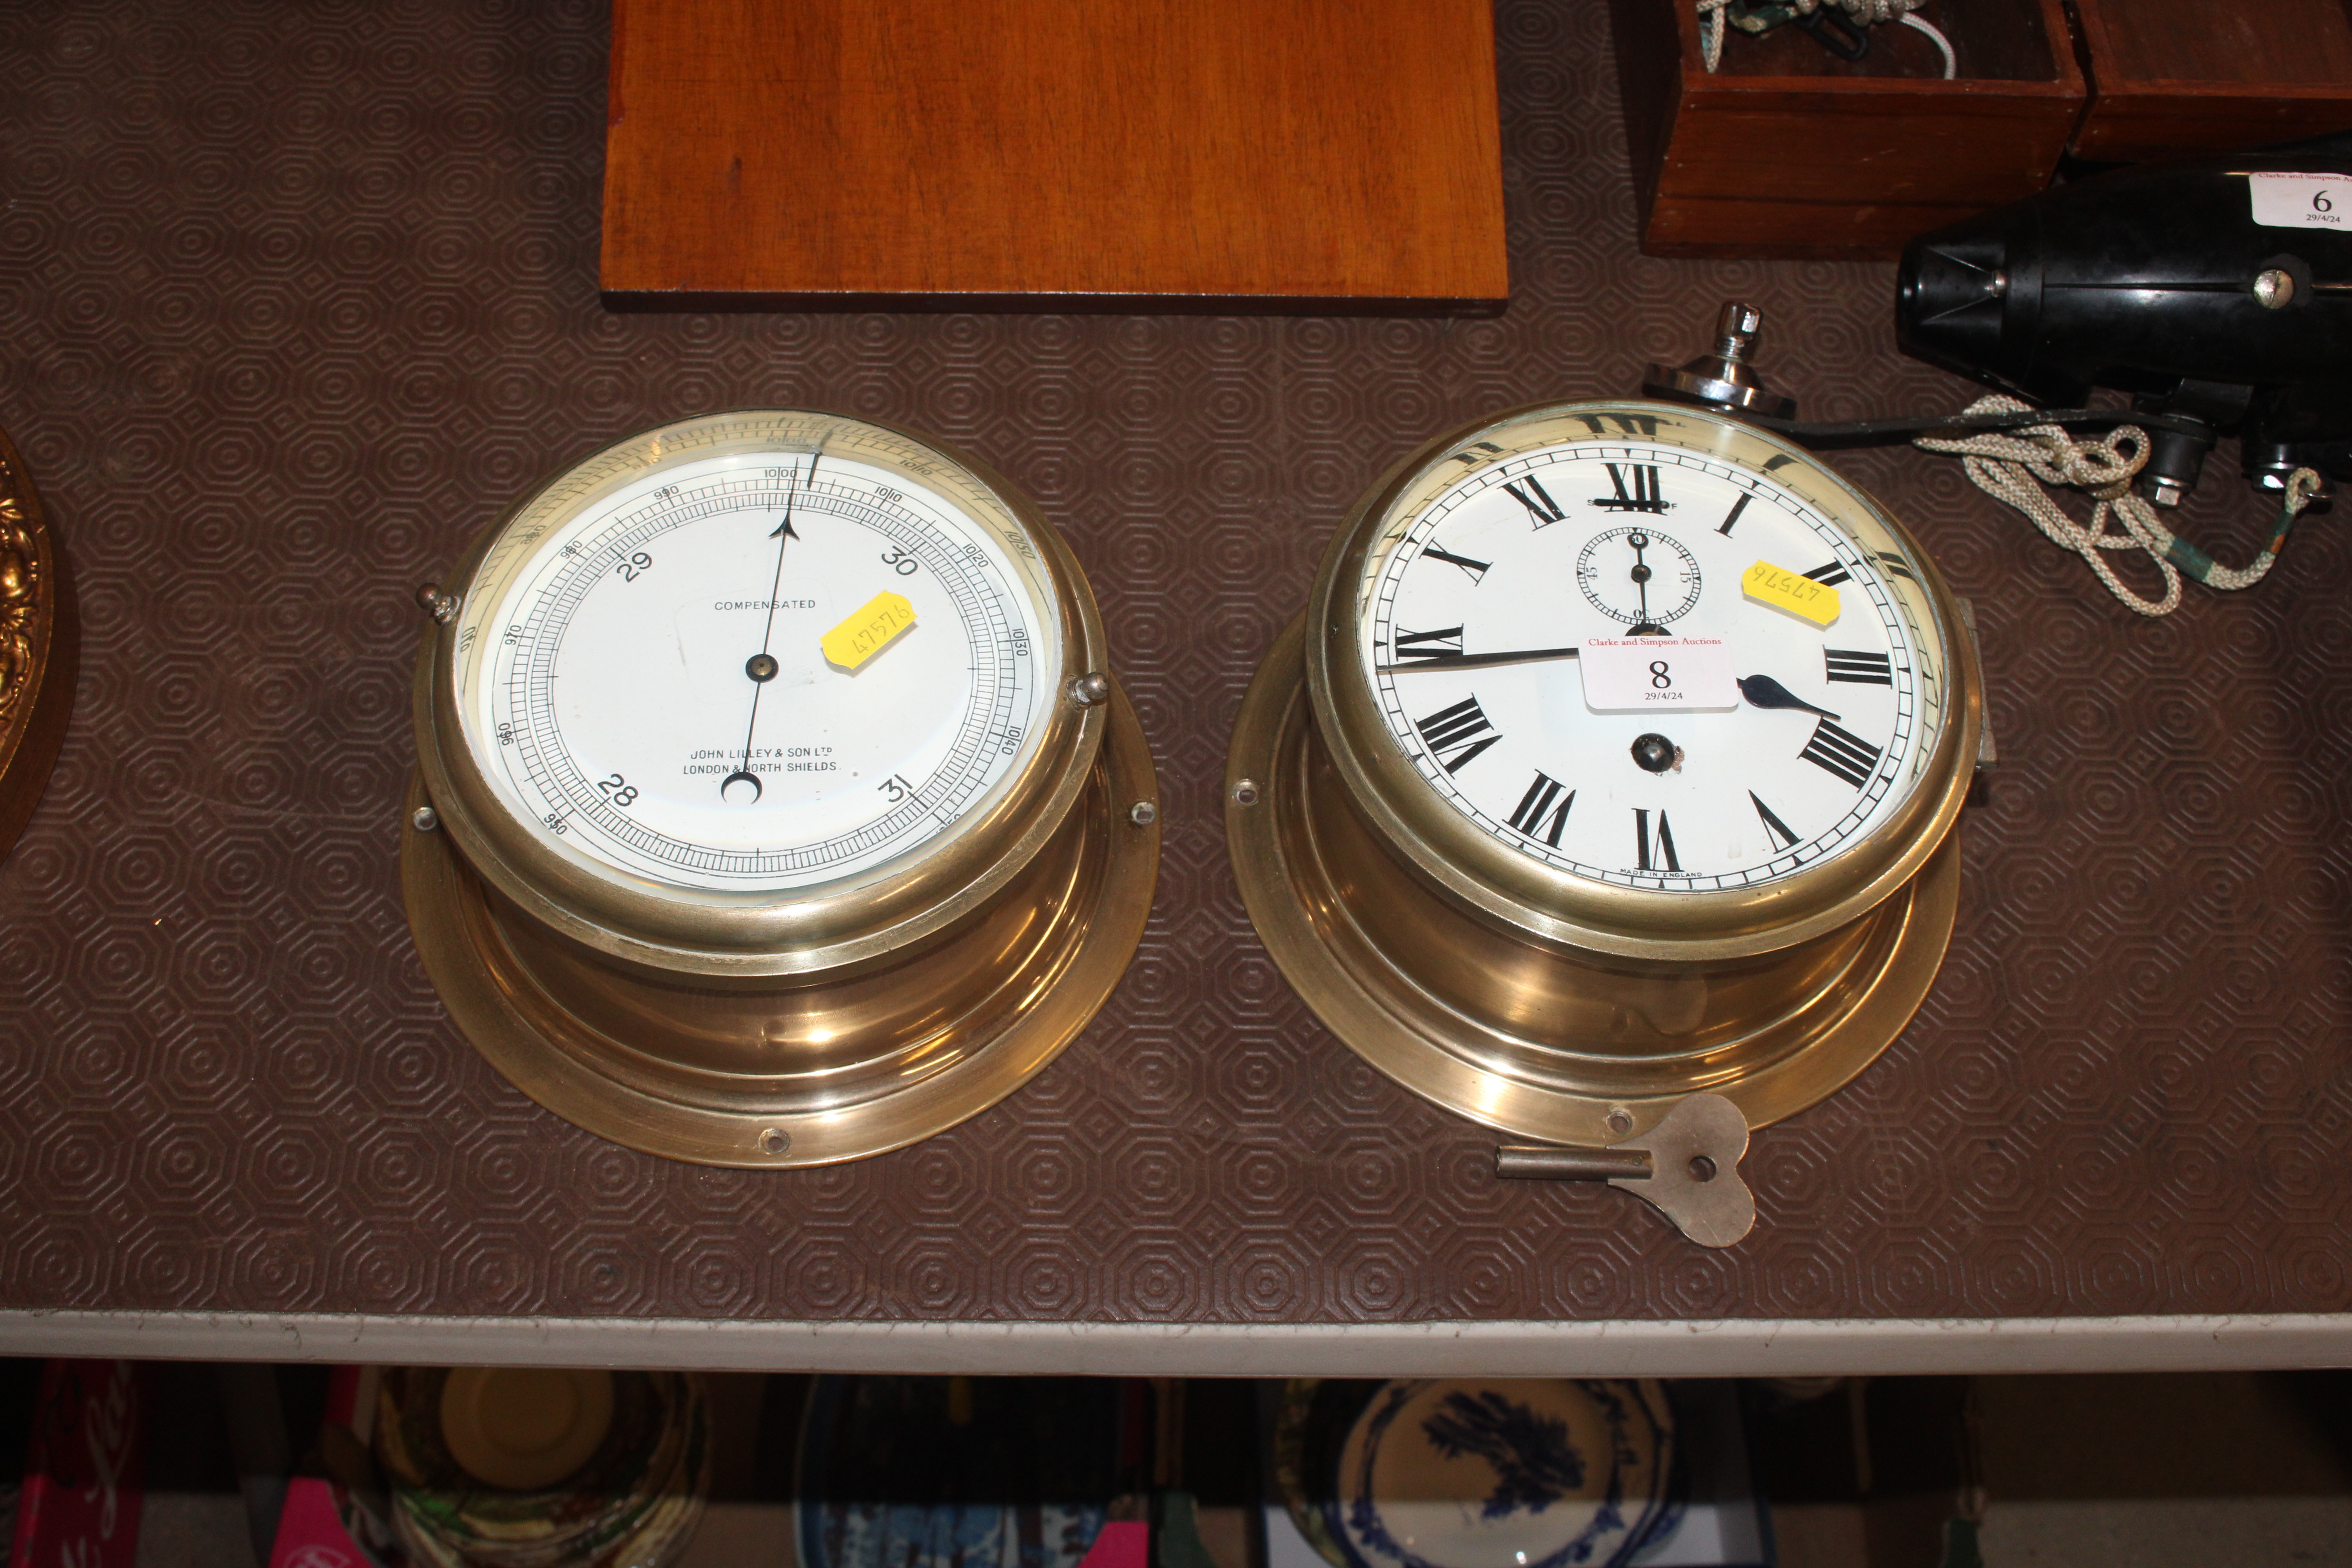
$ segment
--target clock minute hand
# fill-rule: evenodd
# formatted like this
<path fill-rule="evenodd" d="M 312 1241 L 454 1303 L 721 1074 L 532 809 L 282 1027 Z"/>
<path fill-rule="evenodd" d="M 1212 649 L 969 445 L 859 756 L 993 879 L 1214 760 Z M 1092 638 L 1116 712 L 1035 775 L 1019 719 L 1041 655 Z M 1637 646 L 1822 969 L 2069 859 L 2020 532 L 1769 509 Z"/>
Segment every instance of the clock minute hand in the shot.
<path fill-rule="evenodd" d="M 1378 667 L 1382 673 L 1420 669 L 1453 669 L 1506 664 L 1580 658 L 1580 648 L 1564 647 L 1475 654 L 1431 654 Z"/>
<path fill-rule="evenodd" d="M 1840 715 L 1800 699 L 1773 679 L 1762 674 L 1738 679 L 1736 683 L 1743 699 L 1754 708 L 1770 710 L 1799 710 L 1839 721 Z"/>

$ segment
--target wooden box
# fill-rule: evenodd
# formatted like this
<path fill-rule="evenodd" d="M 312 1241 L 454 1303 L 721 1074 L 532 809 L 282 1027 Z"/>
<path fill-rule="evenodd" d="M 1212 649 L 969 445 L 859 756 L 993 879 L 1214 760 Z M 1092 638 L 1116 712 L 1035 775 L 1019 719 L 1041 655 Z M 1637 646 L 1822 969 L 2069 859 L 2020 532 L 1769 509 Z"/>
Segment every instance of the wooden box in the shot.
<path fill-rule="evenodd" d="M 2074 152 L 2086 160 L 2128 162 L 2238 151 L 2352 128 L 2352 18 L 2342 0 L 2075 0 L 2092 80 L 2091 101 L 2075 139 Z"/>
<path fill-rule="evenodd" d="M 1508 296 L 1493 29 L 1489 0 L 1194 0 L 1180 5 L 1079 0 L 614 0 L 601 271 L 607 304 L 654 309 L 1097 309 L 1492 313 Z"/>
<path fill-rule="evenodd" d="M 1706 71 L 1696 7 L 1689 0 L 1611 0 L 1622 97 L 1647 254 L 1681 257 L 1893 258 L 1916 232 L 2038 193 L 2049 181 L 2082 112 L 2086 89 L 2070 44 L 2060 0 L 1954 0 L 1925 10 L 1953 43 L 1959 74 L 1948 81 L 1932 39 L 1895 24 L 1873 27 L 1866 58 L 1843 62 L 1792 26 L 1759 37 L 1732 33 L 1718 74 Z"/>

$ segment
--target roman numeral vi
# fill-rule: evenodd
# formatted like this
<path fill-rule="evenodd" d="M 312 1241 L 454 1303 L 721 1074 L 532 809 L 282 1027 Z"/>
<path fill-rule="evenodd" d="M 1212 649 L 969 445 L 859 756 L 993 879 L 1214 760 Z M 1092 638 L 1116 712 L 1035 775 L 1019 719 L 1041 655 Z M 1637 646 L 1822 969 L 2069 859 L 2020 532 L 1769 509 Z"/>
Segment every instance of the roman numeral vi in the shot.
<path fill-rule="evenodd" d="M 1675 851 L 1665 810 L 1659 809 L 1654 847 L 1649 823 L 1650 812 L 1643 808 L 1633 808 L 1636 818 L 1637 844 L 1637 869 L 1644 871 L 1659 870 L 1678 873 L 1682 870 Z"/>

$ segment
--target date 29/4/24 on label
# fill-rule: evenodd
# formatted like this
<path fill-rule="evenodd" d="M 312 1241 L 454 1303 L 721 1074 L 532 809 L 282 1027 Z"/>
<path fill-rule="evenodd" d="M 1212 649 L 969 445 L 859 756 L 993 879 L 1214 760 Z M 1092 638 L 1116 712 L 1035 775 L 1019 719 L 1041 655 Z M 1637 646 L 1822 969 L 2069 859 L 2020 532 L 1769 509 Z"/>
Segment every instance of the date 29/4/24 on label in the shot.
<path fill-rule="evenodd" d="M 1578 658 L 1586 706 L 1595 712 L 1718 711 L 1736 708 L 1740 700 L 1729 645 L 1723 637 L 1588 637 Z"/>

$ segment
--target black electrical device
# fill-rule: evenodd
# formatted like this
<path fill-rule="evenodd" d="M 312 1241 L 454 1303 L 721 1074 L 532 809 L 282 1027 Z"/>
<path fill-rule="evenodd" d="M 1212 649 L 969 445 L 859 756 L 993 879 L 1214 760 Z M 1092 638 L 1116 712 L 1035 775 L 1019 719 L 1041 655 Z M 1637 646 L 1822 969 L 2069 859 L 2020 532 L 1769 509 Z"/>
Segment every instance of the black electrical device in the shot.
<path fill-rule="evenodd" d="M 2274 491 L 2301 466 L 2339 481 L 2352 480 L 2352 132 L 2252 153 L 2101 174 L 1918 237 L 1906 249 L 1898 275 L 1897 336 L 1906 353 L 2048 405 L 2082 405 L 2096 387 L 2126 392 L 2148 427 L 2152 451 L 2137 484 L 2152 501 L 2172 505 L 2194 485 L 2204 458 L 2221 435 L 2238 436 L 2249 481 Z M 2344 176 L 2341 186 L 2315 177 L 2264 184 L 2269 205 L 2257 215 L 2256 175 Z"/>

